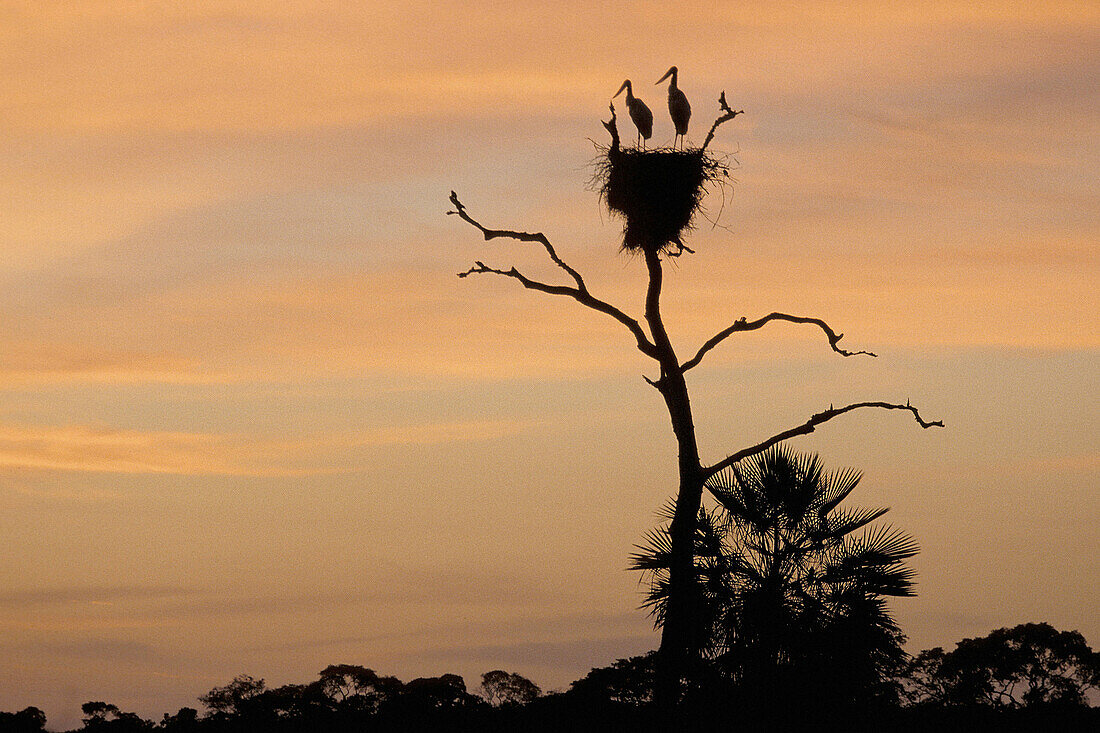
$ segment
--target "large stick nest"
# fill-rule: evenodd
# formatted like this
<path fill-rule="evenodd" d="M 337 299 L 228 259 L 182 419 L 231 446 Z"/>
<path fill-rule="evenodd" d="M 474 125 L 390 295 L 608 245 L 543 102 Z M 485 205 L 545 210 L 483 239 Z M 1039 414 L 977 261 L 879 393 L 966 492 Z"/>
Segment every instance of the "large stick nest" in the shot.
<path fill-rule="evenodd" d="M 729 174 L 727 166 L 701 149 L 676 150 L 668 149 L 643 150 L 613 146 L 603 151 L 596 164 L 596 178 L 600 185 L 600 192 L 610 212 L 624 219 L 623 250 L 653 249 L 659 251 L 683 250 L 682 236 L 693 228 L 709 184 Z"/>

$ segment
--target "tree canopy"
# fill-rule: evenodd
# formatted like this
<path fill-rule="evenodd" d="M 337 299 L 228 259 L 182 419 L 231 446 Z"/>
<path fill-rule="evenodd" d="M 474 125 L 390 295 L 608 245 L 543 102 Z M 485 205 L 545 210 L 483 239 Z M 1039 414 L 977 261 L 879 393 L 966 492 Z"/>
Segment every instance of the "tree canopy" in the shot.
<path fill-rule="evenodd" d="M 1078 631 L 1059 631 L 1047 623 L 1026 623 L 1010 628 L 998 629 L 983 637 L 962 639 L 951 653 L 938 647 L 922 652 L 910 663 L 908 677 L 908 696 L 913 703 L 923 704 L 1022 707 L 1053 704 L 1079 706 L 1088 705 L 1088 692 L 1100 689 L 1100 653 L 1093 651 Z"/>
<path fill-rule="evenodd" d="M 492 705 L 521 705 L 529 703 L 541 694 L 541 688 L 530 680 L 516 673 L 510 673 L 503 670 L 494 670 L 483 674 L 481 686 L 486 700 Z"/>

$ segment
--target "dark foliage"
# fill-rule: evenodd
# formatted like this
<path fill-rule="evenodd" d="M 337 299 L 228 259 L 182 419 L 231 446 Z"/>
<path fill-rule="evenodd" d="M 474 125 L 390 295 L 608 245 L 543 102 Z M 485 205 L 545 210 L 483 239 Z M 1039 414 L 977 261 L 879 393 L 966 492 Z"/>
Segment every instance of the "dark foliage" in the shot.
<path fill-rule="evenodd" d="M 80 706 L 84 715 L 83 720 L 84 725 L 83 730 L 107 733 L 140 733 L 153 730 L 154 726 L 152 722 L 143 719 L 134 713 L 121 711 L 116 705 L 100 701 L 89 701 Z"/>
<path fill-rule="evenodd" d="M 669 149 L 642 150 L 613 146 L 602 150 L 596 165 L 596 178 L 600 192 L 609 211 L 625 220 L 622 247 L 627 250 L 647 249 L 679 253 L 683 248 L 682 235 L 692 228 L 700 209 L 708 184 L 728 176 L 728 167 L 720 160 L 699 149 L 680 151 Z"/>
<path fill-rule="evenodd" d="M 217 713 L 232 714 L 243 712 L 247 702 L 263 693 L 266 687 L 263 679 L 257 679 L 244 674 L 236 676 L 228 685 L 214 688 L 206 694 L 199 697 L 200 702 Z"/>
<path fill-rule="evenodd" d="M 519 705 L 527 704 L 541 695 L 541 689 L 535 683 L 521 675 L 500 670 L 493 670 L 482 675 L 482 689 L 484 698 L 492 705 L 498 706 Z"/>
<path fill-rule="evenodd" d="M 656 652 L 651 652 L 645 655 L 616 660 L 611 666 L 592 669 L 585 677 L 572 683 L 569 694 L 581 699 L 605 703 L 638 706 L 652 703 L 656 665 Z"/>
<path fill-rule="evenodd" d="M 175 715 L 165 713 L 160 724 L 160 729 L 174 733 L 194 733 L 200 730 L 200 725 L 198 712 L 195 708 L 185 707 L 179 710 Z"/>
<path fill-rule="evenodd" d="M 1088 692 L 1100 689 L 1100 653 L 1092 651 L 1079 631 L 1057 631 L 1047 623 L 1031 623 L 995 630 L 985 637 L 964 639 L 950 653 L 938 648 L 923 651 L 910 662 L 905 677 L 906 698 L 914 705 L 939 706 L 1038 707 L 1078 707 L 1088 705 Z"/>
<path fill-rule="evenodd" d="M 787 691 L 780 705 L 761 706 L 752 696 L 762 694 L 759 686 L 730 684 L 728 661 L 715 657 L 698 664 L 676 723 L 676 731 L 736 730 L 740 733 L 787 731 L 963 731 L 967 733 L 1100 730 L 1100 708 L 1087 707 L 1087 692 L 1098 685 L 1097 657 L 1078 632 L 1058 632 L 1047 624 L 1026 624 L 958 643 L 959 657 L 936 648 L 917 655 L 901 680 L 909 694 L 908 705 L 884 704 L 882 698 L 863 696 L 857 705 L 833 705 L 840 691 L 850 692 L 844 653 L 830 651 L 831 666 L 813 666 L 827 657 L 805 657 L 803 670 L 787 667 L 766 678 Z M 208 706 L 205 714 L 188 706 L 154 724 L 107 702 L 94 701 L 83 704 L 84 724 L 78 732 L 125 733 L 404 733 L 422 731 L 437 733 L 560 733 L 647 733 L 666 730 L 654 704 L 656 651 L 592 670 L 563 693 L 536 695 L 537 685 L 519 675 L 495 669 L 481 677 L 491 703 L 467 692 L 464 680 L 453 673 L 404 682 L 357 665 L 331 665 L 314 682 L 269 688 L 260 680 L 243 674 L 200 697 Z M 970 677 L 1016 681 L 1019 704 L 1007 704 L 1002 696 L 962 698 L 954 685 L 961 667 L 967 665 Z M 41 710 L 31 707 L 15 713 L 0 712 L 0 733 L 42 733 L 47 720 Z"/>
<path fill-rule="evenodd" d="M 859 728 L 851 729 L 871 732 L 886 731 L 897 733 L 1078 733 L 1100 730 L 1100 708 L 1068 708 L 1028 707 L 1016 709 L 994 708 L 983 706 L 927 707 L 923 706 L 893 710 L 872 721 L 867 721 Z"/>
<path fill-rule="evenodd" d="M 886 604 L 886 597 L 912 595 L 913 572 L 904 562 L 918 551 L 911 537 L 887 526 L 871 524 L 886 512 L 841 506 L 860 480 L 858 471 L 825 472 L 817 456 L 798 454 L 780 445 L 731 467 L 707 484 L 719 504 L 713 512 L 701 511 L 696 530 L 695 647 L 702 663 L 696 675 L 696 694 L 708 698 L 738 698 L 743 711 L 755 711 L 767 719 L 830 708 L 869 709 L 896 704 L 898 689 L 893 680 L 906 658 L 903 637 Z M 633 557 L 634 569 L 645 571 L 652 581 L 647 602 L 659 626 L 663 622 L 667 601 L 671 546 L 667 528 L 651 533 L 647 544 Z"/>
<path fill-rule="evenodd" d="M 15 713 L 0 712 L 0 733 L 36 733 L 45 729 L 46 717 L 42 710 L 32 706 Z"/>

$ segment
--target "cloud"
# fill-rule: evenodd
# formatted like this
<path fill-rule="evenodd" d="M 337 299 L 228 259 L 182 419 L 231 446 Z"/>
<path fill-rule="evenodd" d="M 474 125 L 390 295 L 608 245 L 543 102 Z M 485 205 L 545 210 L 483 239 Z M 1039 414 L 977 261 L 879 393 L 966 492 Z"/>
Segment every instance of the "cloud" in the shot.
<path fill-rule="evenodd" d="M 739 245 L 736 267 L 710 269 L 713 283 L 751 272 L 782 308 L 830 276 L 876 287 L 906 323 L 884 338 L 926 331 L 927 322 L 950 321 L 952 343 L 1091 344 L 1089 288 L 1095 262 L 1090 256 L 1099 220 L 1091 173 L 1091 122 L 1096 99 L 1094 12 L 1057 4 L 1027 12 L 1009 4 L 922 4 L 917 8 L 767 3 L 751 14 L 693 3 L 590 9 L 578 4 L 515 13 L 505 4 L 473 16 L 464 5 L 354 8 L 296 5 L 276 10 L 245 2 L 232 12 L 180 7 L 169 13 L 122 12 L 100 5 L 76 18 L 27 4 L 5 30 L 10 66 L 25 75 L 15 98 L 13 154 L 0 168 L 13 196 L 11 257 L 0 276 L 0 373 L 7 383 L 222 383 L 323 373 L 440 376 L 590 375 L 634 366 L 629 341 L 608 349 L 612 331 L 568 303 L 537 304 L 500 283 L 458 288 L 451 276 L 478 256 L 509 264 L 520 250 L 486 246 L 443 215 L 448 187 L 468 185 L 489 224 L 564 230 L 583 245 L 599 219 L 593 196 L 564 194 L 565 176 L 579 190 L 587 147 L 584 134 L 601 135 L 597 119 L 623 75 L 644 73 L 638 60 L 677 51 L 701 121 L 715 92 L 724 87 L 749 110 L 730 130 L 730 145 L 742 145 L 743 166 L 717 242 Z M 1064 311 L 1065 328 L 1016 328 L 958 315 L 977 309 L 1032 313 L 1039 324 Z M 1026 288 L 1036 275 L 1056 300 L 1034 303 Z M 728 311 L 728 296 L 699 304 L 701 313 Z M 939 284 L 956 274 L 946 316 Z M 515 187 L 535 184 L 539 196 L 514 197 Z M 497 53 L 463 42 L 477 32 Z M 668 18 L 668 31 L 655 40 L 649 27 Z M 616 28 L 614 39 L 590 34 L 592 27 Z M 595 272 L 622 275 L 621 261 Z M 735 56 L 724 39 L 740 38 Z"/>
<path fill-rule="evenodd" d="M 536 114 L 578 105 L 591 109 L 606 99 L 625 74 L 654 80 L 666 67 L 639 60 L 675 58 L 698 84 L 735 84 L 739 90 L 815 89 L 823 95 L 841 78 L 879 79 L 896 73 L 919 76 L 925 69 L 967 63 L 973 48 L 1000 59 L 1016 52 L 1008 43 L 990 43 L 972 28 L 1016 42 L 1024 35 L 1082 33 L 1096 17 L 1078 4 L 1045 3 L 1042 12 L 1026 12 L 1008 3 L 985 3 L 976 11 L 961 4 L 923 3 L 899 11 L 875 2 L 794 6 L 782 2 L 758 3 L 750 14 L 738 8 L 716 9 L 713 3 L 556 4 L 544 7 L 512 3 L 485 5 L 409 2 L 398 5 L 289 4 L 278 9 L 256 2 L 238 4 L 232 12 L 192 6 L 146 12 L 102 6 L 76 14 L 24 5 L 0 38 L 6 67 L 22 69 L 19 93 L 8 115 L 14 127 L 55 132 L 81 130 L 291 129 L 434 112 L 446 117 Z"/>
<path fill-rule="evenodd" d="M 574 679 L 579 671 L 605 664 L 616 658 L 643 653 L 656 647 L 660 638 L 638 611 L 606 613 L 593 611 L 549 613 L 533 610 L 516 617 L 506 617 L 489 605 L 481 615 L 437 613 L 435 623 L 374 634 L 300 638 L 292 642 L 258 647 L 254 650 L 316 657 L 316 650 L 371 650 L 371 657 L 401 667 L 438 668 L 443 665 L 483 670 L 506 665 L 510 668 L 535 669 L 561 680 Z"/>
<path fill-rule="evenodd" d="M 478 422 L 401 425 L 313 438 L 275 439 L 239 434 L 218 434 L 128 430 L 77 425 L 34 427 L 0 424 L 0 467 L 59 471 L 199 475 L 259 476 L 298 476 L 327 473 L 341 473 L 360 470 L 366 458 L 354 456 L 359 449 L 375 446 L 424 445 L 494 439 L 526 429 L 526 423 L 503 421 L 482 421 Z"/>
<path fill-rule="evenodd" d="M 558 641 L 522 642 L 465 646 L 454 646 L 426 649 L 409 657 L 451 663 L 458 662 L 471 663 L 476 661 L 485 666 L 501 665 L 538 667 L 571 670 L 610 664 L 615 658 L 642 654 L 656 647 L 659 641 L 655 634 L 633 634 L 624 636 L 602 637 L 584 637 Z"/>
<path fill-rule="evenodd" d="M 147 351 L 125 347 L 110 348 L 101 344 L 39 339 L 29 336 L 18 340 L 12 339 L 4 341 L 4 349 L 0 357 L 0 371 L 7 389 L 48 384 L 85 383 L 92 382 L 119 384 L 146 383 L 179 384 L 213 384 L 233 381 L 229 375 L 204 368 L 195 358 L 167 352 L 151 344 Z"/>
<path fill-rule="evenodd" d="M 1017 459 L 1014 463 L 1024 472 L 1063 475 L 1095 474 L 1100 472 L 1100 451 L 1090 453 L 1077 453 L 1066 455 L 1035 456 Z"/>
<path fill-rule="evenodd" d="M 99 603 L 113 603 L 117 601 L 152 601 L 188 595 L 194 591 L 190 587 L 182 586 L 106 585 L 102 586 L 75 586 L 55 588 L 41 588 L 13 591 L 9 590 L 0 592 L 0 606 L 9 607 L 18 607 Z"/>
<path fill-rule="evenodd" d="M 125 667 L 163 670 L 177 668 L 187 657 L 178 653 L 166 651 L 155 644 L 136 641 L 125 638 L 90 638 L 83 635 L 78 639 L 67 640 L 57 638 L 37 640 L 33 642 L 0 642 L 0 649 L 4 649 L 13 654 L 32 654 L 56 664 L 58 658 L 71 662 L 90 662 L 97 666 L 108 665 L 120 665 Z M 55 633 L 65 633 L 61 628 Z"/>

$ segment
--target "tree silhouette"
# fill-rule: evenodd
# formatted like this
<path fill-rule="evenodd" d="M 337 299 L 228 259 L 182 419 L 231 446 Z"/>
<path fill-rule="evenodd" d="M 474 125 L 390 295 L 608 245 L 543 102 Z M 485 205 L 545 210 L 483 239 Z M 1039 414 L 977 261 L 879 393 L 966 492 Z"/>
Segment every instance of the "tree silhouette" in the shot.
<path fill-rule="evenodd" d="M 396 677 L 379 675 L 372 670 L 358 665 L 348 665 L 344 664 L 327 666 L 320 674 L 318 683 L 324 695 L 332 701 L 338 708 L 348 711 L 375 713 L 383 703 L 397 695 L 403 686 Z"/>
<path fill-rule="evenodd" d="M 529 703 L 541 694 L 541 689 L 535 683 L 521 675 L 500 670 L 493 670 L 483 674 L 481 686 L 486 700 L 492 705 L 496 706 L 507 705 L 523 705 Z"/>
<path fill-rule="evenodd" d="M 653 698 L 656 661 L 656 652 L 651 652 L 645 655 L 616 660 L 610 666 L 592 669 L 585 677 L 571 683 L 570 693 L 580 697 L 636 706 L 650 703 Z"/>
<path fill-rule="evenodd" d="M 903 674 L 902 694 L 905 701 L 911 705 L 928 704 L 943 704 L 949 699 L 949 683 L 941 674 L 945 653 L 942 646 L 924 650 L 909 660 Z"/>
<path fill-rule="evenodd" d="M 82 704 L 81 709 L 84 715 L 83 722 L 83 730 L 94 731 L 101 731 L 105 733 L 139 733 L 153 729 L 153 723 L 143 719 L 133 712 L 122 712 L 116 705 L 100 701 L 90 701 Z"/>
<path fill-rule="evenodd" d="M 427 677 L 415 679 L 405 684 L 400 698 L 404 703 L 429 709 L 449 709 L 458 708 L 473 703 L 476 699 L 473 695 L 469 694 L 462 676 L 451 674 L 445 674 L 438 677 Z"/>
<path fill-rule="evenodd" d="M 246 702 L 260 695 L 267 689 L 263 679 L 258 679 L 246 674 L 237 675 L 228 685 L 216 687 L 198 698 L 202 703 L 215 712 L 232 715 L 241 712 Z"/>
<path fill-rule="evenodd" d="M 194 708 L 188 707 L 184 707 L 179 709 L 175 716 L 165 713 L 160 724 L 160 729 L 174 733 L 192 733 L 200 729 L 200 725 L 198 711 Z"/>
<path fill-rule="evenodd" d="M 696 530 L 696 581 L 692 591 L 704 619 L 693 642 L 701 658 L 710 660 L 737 689 L 746 705 L 765 715 L 808 707 L 868 705 L 892 695 L 891 679 L 906 659 L 900 631 L 886 605 L 886 596 L 912 596 L 913 572 L 904 562 L 918 551 L 910 536 L 887 526 L 871 524 L 888 510 L 851 508 L 841 505 L 859 483 L 861 475 L 851 469 L 828 473 L 816 455 L 800 455 L 785 446 L 775 446 L 716 475 L 706 485 L 718 503 L 714 511 L 700 510 Z M 647 542 L 633 558 L 633 568 L 644 571 L 652 581 L 647 603 L 659 624 L 666 623 L 670 589 L 671 541 L 667 527 L 651 532 Z"/>
<path fill-rule="evenodd" d="M 862 646 L 858 636 L 836 624 L 824 624 L 825 632 L 814 631 L 818 646 L 786 654 L 801 666 L 779 666 L 771 678 L 780 693 L 797 690 L 797 697 L 773 693 L 773 703 L 782 702 L 781 709 L 762 719 L 756 718 L 764 686 L 733 678 L 750 676 L 719 641 L 728 633 L 716 624 L 713 647 L 686 689 L 692 700 L 707 703 L 683 708 L 675 726 L 677 730 L 789 731 L 806 730 L 884 731 L 965 730 L 969 733 L 1050 730 L 1100 730 L 1100 707 L 1088 707 L 1084 696 L 1097 685 L 1097 658 L 1077 632 L 1056 632 L 1048 624 L 1028 624 L 959 643 L 962 649 L 985 648 L 973 669 L 1008 670 L 1019 686 L 1011 691 L 1019 705 L 1000 695 L 973 700 L 952 697 L 956 672 L 945 669 L 943 649 L 928 650 L 917 657 L 926 676 L 924 690 L 941 690 L 942 694 L 917 696 L 913 668 L 903 680 L 911 694 L 908 707 L 874 705 L 885 700 L 866 695 L 846 707 L 828 704 L 845 684 L 845 664 L 859 669 L 862 656 L 839 645 Z M 84 726 L 71 732 L 136 733 L 159 730 L 175 733 L 338 733 L 428 731 L 529 731 L 533 733 L 626 731 L 648 733 L 668 725 L 653 711 L 657 651 L 593 669 L 566 691 L 533 696 L 538 687 L 521 676 L 498 670 L 481 675 L 487 689 L 520 690 L 509 703 L 507 694 L 495 697 L 496 706 L 468 693 L 462 678 L 452 674 L 417 679 L 405 685 L 393 677 L 377 677 L 398 687 L 376 707 L 364 707 L 357 698 L 371 695 L 349 682 L 346 695 L 326 693 L 320 680 L 268 689 L 255 679 L 241 674 L 219 691 L 232 690 L 233 703 L 204 716 L 188 706 L 154 724 L 101 700 L 83 704 Z M 19 712 L 0 712 L 0 733 L 35 733 L 45 730 L 46 717 L 39 708 L 29 707 Z M 353 665 L 331 665 L 321 675 L 332 681 L 340 670 L 353 677 L 368 669 Z M 1017 662 L 1011 671 L 1003 662 L 1005 646 Z M 850 614 L 855 629 L 866 622 Z M 700 555 L 696 563 L 706 567 L 708 555 Z"/>
<path fill-rule="evenodd" d="M 909 665 L 907 684 L 910 701 L 917 704 L 978 705 L 1001 707 L 1019 707 L 1055 704 L 1077 706 L 1088 705 L 1087 692 L 1100 688 L 1100 653 L 1093 651 L 1079 632 L 1057 630 L 1048 623 L 1028 623 L 1009 628 L 998 629 L 983 637 L 962 639 L 953 651 L 946 653 L 939 647 L 921 652 Z"/>
<path fill-rule="evenodd" d="M 37 733 L 44 730 L 47 720 L 45 713 L 37 707 L 31 706 L 20 711 L 12 713 L 6 712 L 0 712 L 0 733 Z"/>
<path fill-rule="evenodd" d="M 860 402 L 820 411 L 804 422 L 709 464 L 703 462 L 699 452 L 686 377 L 687 372 L 701 363 L 706 354 L 734 334 L 753 331 L 775 322 L 811 325 L 823 331 L 833 352 L 846 357 L 872 352 L 846 350 L 837 345 L 843 336 L 821 319 L 775 312 L 751 321 L 743 316 L 702 344 L 690 359 L 681 361 L 672 344 L 662 316 L 661 301 L 665 262 L 692 251 L 682 241 L 699 211 L 707 185 L 722 178 L 728 169 L 705 151 L 719 126 L 742 113 L 729 108 L 723 93 L 720 98 L 720 115 L 715 121 L 702 148 L 677 151 L 666 149 L 642 151 L 621 148 L 613 104 L 610 121 L 603 123 L 613 139 L 598 168 L 605 181 L 602 193 L 610 210 L 625 219 L 623 247 L 641 255 L 648 277 L 642 321 L 593 294 L 583 276 L 565 261 L 543 233 L 487 228 L 471 215 L 454 191 L 450 193 L 451 213 L 481 232 L 485 240 L 506 239 L 540 246 L 567 282 L 561 285 L 529 277 L 514 267 L 494 267 L 479 261 L 458 276 L 491 275 L 515 280 L 526 289 L 571 299 L 613 319 L 626 328 L 640 352 L 655 362 L 660 376 L 644 379 L 660 394 L 669 415 L 678 450 L 679 482 L 669 534 L 668 606 L 665 613 L 658 665 L 656 697 L 671 726 L 700 623 L 702 610 L 694 599 L 694 535 L 705 483 L 735 463 L 792 437 L 812 433 L 819 425 L 850 412 L 865 408 L 909 411 L 921 427 L 943 426 L 941 421 L 926 421 L 910 403 Z"/>

